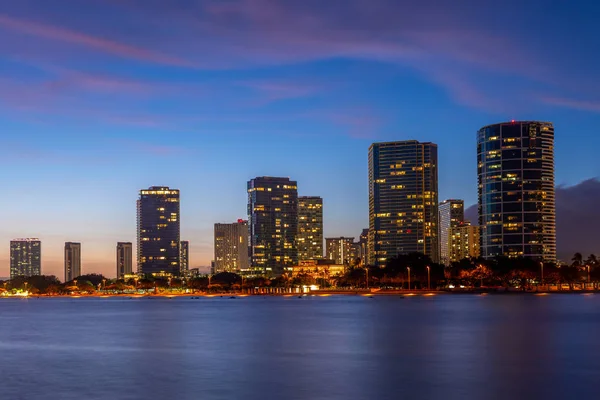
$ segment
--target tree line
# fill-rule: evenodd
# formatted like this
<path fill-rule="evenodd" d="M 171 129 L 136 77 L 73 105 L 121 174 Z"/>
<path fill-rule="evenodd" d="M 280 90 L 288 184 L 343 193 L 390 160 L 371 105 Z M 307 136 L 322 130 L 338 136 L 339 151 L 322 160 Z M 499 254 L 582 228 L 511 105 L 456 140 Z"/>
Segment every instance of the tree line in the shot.
<path fill-rule="evenodd" d="M 200 276 L 187 279 L 146 276 L 139 279 L 109 279 L 99 274 L 87 274 L 62 284 L 56 276 L 45 276 L 17 277 L 0 283 L 0 292 L 26 290 L 32 295 L 91 294 L 98 292 L 119 292 L 180 290 L 187 289 L 194 291 L 210 291 L 214 292 L 256 288 L 287 288 L 308 285 L 318 285 L 323 288 L 336 287 L 370 287 L 422 289 L 447 288 L 452 286 L 477 287 L 485 287 L 494 286 L 528 288 L 542 284 L 568 284 L 570 288 L 579 283 L 593 283 L 597 285 L 600 281 L 600 263 L 593 253 L 586 258 L 580 253 L 576 253 L 569 264 L 542 263 L 528 258 L 517 258 L 499 257 L 489 260 L 481 258 L 467 258 L 447 266 L 435 263 L 427 256 L 421 253 L 409 253 L 390 258 L 383 267 L 361 266 L 348 267 L 344 274 L 336 276 L 330 276 L 325 269 L 293 276 L 289 271 L 275 278 L 260 276 L 246 277 L 230 272 L 224 272 L 211 276 Z"/>

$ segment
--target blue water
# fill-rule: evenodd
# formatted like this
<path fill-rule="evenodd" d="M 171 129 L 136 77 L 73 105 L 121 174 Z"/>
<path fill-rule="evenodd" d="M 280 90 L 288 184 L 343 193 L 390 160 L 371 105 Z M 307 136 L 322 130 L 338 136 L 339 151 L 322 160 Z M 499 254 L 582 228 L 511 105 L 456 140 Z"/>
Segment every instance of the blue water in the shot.
<path fill-rule="evenodd" d="M 246 298 L 158 299 L 0 299 L 0 399 L 248 399 L 558 399 L 597 398 L 600 379 L 600 295 L 554 295 L 543 297 L 524 295 L 487 296 L 455 295 L 424 298 L 373 297 Z"/>

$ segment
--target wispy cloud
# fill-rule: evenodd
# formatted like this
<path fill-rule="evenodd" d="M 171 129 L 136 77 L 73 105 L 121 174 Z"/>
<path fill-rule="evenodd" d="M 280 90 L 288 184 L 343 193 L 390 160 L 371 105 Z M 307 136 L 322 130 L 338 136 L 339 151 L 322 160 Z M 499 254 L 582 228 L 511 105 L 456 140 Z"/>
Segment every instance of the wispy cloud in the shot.
<path fill-rule="evenodd" d="M 541 99 L 544 103 L 556 106 L 585 111 L 588 111 L 600 113 L 600 101 L 586 100 L 568 98 L 545 96 L 544 95 Z"/>
<path fill-rule="evenodd" d="M 155 51 L 130 45 L 120 42 L 93 36 L 80 32 L 61 27 L 15 18 L 5 14 L 0 14 L 0 27 L 9 30 L 46 39 L 50 39 L 91 48 L 106 53 L 126 58 L 136 59 L 149 62 L 184 67 L 191 67 L 194 65 L 188 61 L 181 58 L 172 56 Z"/>

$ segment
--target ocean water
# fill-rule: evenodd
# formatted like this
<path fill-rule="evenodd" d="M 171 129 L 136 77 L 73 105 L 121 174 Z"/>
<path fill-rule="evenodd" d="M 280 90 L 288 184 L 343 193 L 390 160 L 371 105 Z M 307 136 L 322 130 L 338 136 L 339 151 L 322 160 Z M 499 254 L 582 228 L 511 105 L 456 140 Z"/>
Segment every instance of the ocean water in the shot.
<path fill-rule="evenodd" d="M 378 297 L 342 296 L 320 297 L 280 297 L 144 299 L 111 298 L 0 299 L 0 399 L 180 399 L 379 399 L 569 399 L 598 397 L 600 380 L 600 295 L 489 295 L 443 295 L 432 297 Z"/>

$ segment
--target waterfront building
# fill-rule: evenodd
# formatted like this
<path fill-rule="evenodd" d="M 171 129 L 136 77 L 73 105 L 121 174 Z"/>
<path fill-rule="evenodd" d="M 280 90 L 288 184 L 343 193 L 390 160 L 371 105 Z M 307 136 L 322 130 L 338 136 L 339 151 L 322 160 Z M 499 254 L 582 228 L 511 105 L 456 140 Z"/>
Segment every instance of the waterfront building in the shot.
<path fill-rule="evenodd" d="M 323 257 L 323 201 L 321 197 L 311 196 L 303 196 L 298 198 L 298 235 L 297 239 L 298 253 L 298 258 L 300 261 L 307 260 L 319 259 Z"/>
<path fill-rule="evenodd" d="M 474 226 L 467 222 L 463 222 L 451 229 L 450 240 L 451 245 L 450 258 L 451 262 L 459 261 L 466 258 L 478 258 L 480 255 L 480 247 L 479 243 L 480 239 L 480 231 L 479 226 Z"/>
<path fill-rule="evenodd" d="M 234 223 L 218 223 L 214 224 L 214 267 L 211 269 L 213 274 L 224 272 L 237 272 L 249 269 L 248 238 L 248 221 L 240 219 Z"/>
<path fill-rule="evenodd" d="M 138 254 L 138 272 L 142 274 L 153 274 L 162 272 L 176 276 L 180 274 L 180 191 L 167 187 L 155 186 L 140 191 L 137 207 L 138 216 L 137 220 Z"/>
<path fill-rule="evenodd" d="M 15 239 L 10 241 L 10 278 L 12 279 L 18 276 L 25 276 L 27 277 L 41 275 L 41 241 L 36 238 L 24 238 L 22 239 Z"/>
<path fill-rule="evenodd" d="M 65 282 L 69 282 L 75 279 L 81 275 L 81 243 L 73 242 L 66 242 L 64 249 L 64 270 Z"/>
<path fill-rule="evenodd" d="M 344 274 L 347 268 L 347 266 L 343 264 L 337 263 L 331 260 L 323 259 L 317 260 L 307 260 L 299 262 L 299 264 L 291 268 L 292 277 L 303 277 L 307 276 L 315 279 L 324 279 L 332 282 L 332 279 Z"/>
<path fill-rule="evenodd" d="M 361 262 L 363 266 L 368 265 L 370 265 L 370 263 L 368 251 L 368 243 L 369 229 L 367 228 L 368 229 L 363 229 L 360 235 L 359 240 L 359 248 L 360 246 L 359 257 L 361 258 Z"/>
<path fill-rule="evenodd" d="M 132 252 L 133 248 L 131 242 L 118 242 L 116 249 L 116 275 L 117 279 L 123 279 L 127 275 L 131 275 L 133 271 L 133 256 Z"/>
<path fill-rule="evenodd" d="M 349 265 L 354 262 L 353 257 L 355 256 L 354 247 L 354 237 L 340 237 L 338 238 L 326 238 L 326 259 L 332 261 L 337 264 Z"/>
<path fill-rule="evenodd" d="M 446 266 L 450 265 L 451 262 L 458 261 L 452 254 L 453 245 L 452 240 L 452 229 L 455 228 L 464 223 L 464 200 L 449 199 L 444 201 L 439 204 L 439 232 L 440 254 L 440 262 Z"/>
<path fill-rule="evenodd" d="M 438 168 L 437 145 L 410 140 L 406 141 L 375 143 L 370 146 L 368 159 L 369 167 L 369 262 L 377 266 L 385 265 L 387 260 L 400 254 L 415 252 L 424 253 L 435 262 L 439 262 L 438 223 Z"/>
<path fill-rule="evenodd" d="M 180 275 L 182 276 L 186 276 L 188 271 L 189 271 L 189 241 L 181 241 L 180 244 Z"/>
<path fill-rule="evenodd" d="M 288 178 L 272 177 L 258 177 L 250 180 L 247 184 L 251 266 L 254 271 L 271 275 L 280 275 L 286 268 L 297 264 L 298 258 L 297 238 L 298 232 L 298 206 L 297 183 Z"/>
<path fill-rule="evenodd" d="M 477 136 L 478 176 L 478 196 L 481 256 L 489 260 L 497 256 L 524 257 L 546 262 L 556 262 L 555 180 L 554 175 L 554 128 L 552 123 L 536 121 L 512 121 L 486 126 L 480 129 Z"/>

